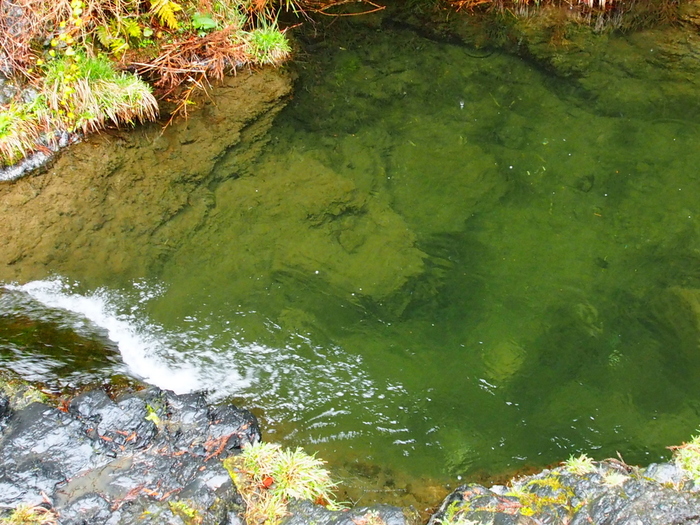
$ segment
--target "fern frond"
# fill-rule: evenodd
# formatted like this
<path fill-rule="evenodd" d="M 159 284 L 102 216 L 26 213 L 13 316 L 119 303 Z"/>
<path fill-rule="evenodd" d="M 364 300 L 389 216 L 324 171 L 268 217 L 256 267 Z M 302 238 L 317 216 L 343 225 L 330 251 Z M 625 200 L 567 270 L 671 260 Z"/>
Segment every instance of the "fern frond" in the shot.
<path fill-rule="evenodd" d="M 171 0 L 151 0 L 151 13 L 158 17 L 161 23 L 172 29 L 176 29 L 178 26 L 178 22 L 176 18 L 175 13 L 182 10 L 182 7 L 177 3 Z"/>
<path fill-rule="evenodd" d="M 95 32 L 97 39 L 102 46 L 106 48 L 110 48 L 110 44 L 114 37 L 112 35 L 108 27 L 104 25 L 97 27 Z"/>
<path fill-rule="evenodd" d="M 120 37 L 114 37 L 109 44 L 110 49 L 113 54 L 118 55 L 126 51 L 129 47 L 128 43 L 124 39 Z"/>
<path fill-rule="evenodd" d="M 140 38 L 142 35 L 142 30 L 139 24 L 136 20 L 132 19 L 123 19 L 123 25 L 122 30 L 125 36 L 132 38 Z"/>

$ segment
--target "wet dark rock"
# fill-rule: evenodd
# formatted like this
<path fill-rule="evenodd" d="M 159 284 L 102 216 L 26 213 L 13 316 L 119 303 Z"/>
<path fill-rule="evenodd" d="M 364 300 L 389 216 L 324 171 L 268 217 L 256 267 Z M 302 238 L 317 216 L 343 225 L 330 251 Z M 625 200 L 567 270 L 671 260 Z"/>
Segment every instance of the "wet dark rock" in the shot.
<path fill-rule="evenodd" d="M 245 445 L 258 442 L 262 438 L 254 415 L 231 405 L 210 405 L 203 393 L 179 395 L 153 387 L 137 392 L 126 392 L 114 400 L 100 389 L 81 394 L 60 409 L 36 402 L 12 412 L 7 396 L 0 396 L 0 421 L 6 420 L 0 435 L 0 508 L 12 508 L 22 503 L 30 505 L 50 505 L 57 512 L 60 525 L 200 524 L 205 525 L 242 525 L 243 502 L 222 462 L 225 457 L 236 453 Z M 348 511 L 331 511 L 308 502 L 296 502 L 286 523 L 330 525 L 412 525 L 418 521 L 414 513 L 386 505 L 359 508 Z"/>
<path fill-rule="evenodd" d="M 283 525 L 305 525 L 310 524 L 323 525 L 416 525 L 420 522 L 417 513 L 407 510 L 387 505 L 376 505 L 369 507 L 359 507 L 346 511 L 331 511 L 325 508 L 306 502 L 299 502 L 290 506 L 291 516 L 283 521 Z"/>
<path fill-rule="evenodd" d="M 674 464 L 666 463 L 658 464 L 654 463 L 647 467 L 644 472 L 644 476 L 661 484 L 680 484 L 683 480 L 683 472 Z"/>
<path fill-rule="evenodd" d="M 10 404 L 10 400 L 8 396 L 4 394 L 0 394 L 0 430 L 4 424 L 11 414 L 12 410 Z"/>
<path fill-rule="evenodd" d="M 4 73 L 0 73 L 0 104 L 3 105 L 7 104 L 16 96 L 18 91 L 16 86 Z M 4 71 L 1 65 L 0 67 L 0 71 Z M 0 57 L 0 62 L 2 60 Z"/>
<path fill-rule="evenodd" d="M 52 136 L 45 136 L 39 140 L 38 146 L 41 147 L 39 151 L 34 152 L 15 164 L 8 166 L 0 166 L 0 181 L 13 181 L 31 173 L 49 169 L 57 154 L 60 150 L 71 144 L 77 143 L 80 135 L 63 131 Z"/>
<path fill-rule="evenodd" d="M 700 523 L 700 495 L 692 491 L 692 483 L 685 482 L 681 471 L 673 463 L 653 464 L 643 470 L 625 465 L 615 460 L 606 460 L 597 464 L 591 472 L 578 474 L 569 472 L 562 467 L 512 481 L 508 487 L 498 486 L 489 488 L 476 484 L 468 484 L 459 487 L 444 500 L 439 510 L 430 518 L 429 525 L 433 525 L 463 519 L 469 523 L 510 525 L 567 523 L 571 525 L 597 524 L 602 525 L 639 525 Z"/>
<path fill-rule="evenodd" d="M 153 387 L 137 392 L 127 391 L 115 399 L 98 389 L 81 394 L 59 409 L 37 402 L 13 411 L 7 396 L 0 396 L 0 433 L 0 508 L 13 508 L 21 504 L 50 506 L 56 511 L 60 525 L 130 525 L 134 524 L 211 525 L 243 525 L 244 503 L 222 461 L 246 445 L 258 442 L 261 437 L 257 421 L 251 413 L 226 404 L 210 405 L 204 393 L 178 395 Z M 331 511 L 308 502 L 295 502 L 290 509 L 289 524 L 350 525 L 412 525 L 418 523 L 416 513 L 386 504 L 343 511 Z"/>
<path fill-rule="evenodd" d="M 236 511 L 241 509 L 242 502 L 221 460 L 239 450 L 244 445 L 260 440 L 260 431 L 254 416 L 231 405 L 209 406 L 203 394 L 178 395 L 155 388 L 137 392 L 128 392 L 113 400 L 99 389 L 77 396 L 64 411 L 37 402 L 10 414 L 8 398 L 0 398 L 0 415 L 5 413 L 6 423 L 0 438 L 0 507 L 15 507 L 21 503 L 36 505 L 48 500 L 58 512 L 61 524 L 76 525 L 104 523 L 115 524 L 150 523 L 185 523 L 178 501 L 187 509 L 194 509 L 204 524 L 237 523 Z"/>

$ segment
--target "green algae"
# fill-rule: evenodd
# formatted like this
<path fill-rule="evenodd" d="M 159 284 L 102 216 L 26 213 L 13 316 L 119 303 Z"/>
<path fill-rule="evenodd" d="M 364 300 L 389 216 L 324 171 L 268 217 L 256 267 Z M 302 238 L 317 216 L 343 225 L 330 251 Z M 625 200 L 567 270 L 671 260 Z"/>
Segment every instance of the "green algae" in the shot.
<path fill-rule="evenodd" d="M 0 375 L 0 390 L 4 395 L 8 397 L 10 405 L 13 410 L 20 410 L 34 402 L 45 403 L 49 400 L 49 396 L 34 385 L 30 384 L 8 374 L 4 373 Z"/>

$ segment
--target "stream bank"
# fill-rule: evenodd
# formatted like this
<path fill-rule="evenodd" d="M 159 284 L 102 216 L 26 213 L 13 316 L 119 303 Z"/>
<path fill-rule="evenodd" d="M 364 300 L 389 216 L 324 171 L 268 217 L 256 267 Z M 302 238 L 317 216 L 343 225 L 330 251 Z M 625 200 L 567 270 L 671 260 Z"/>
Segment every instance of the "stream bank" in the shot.
<path fill-rule="evenodd" d="M 505 51 L 529 61 L 541 69 L 566 81 L 571 94 L 586 101 L 595 111 L 603 115 L 635 118 L 643 115 L 659 119 L 675 118 L 690 122 L 698 116 L 700 77 L 700 2 L 693 0 L 676 2 L 618 2 L 606 12 L 594 11 L 586 15 L 582 7 L 548 5 L 534 6 L 524 4 L 512 8 L 451 12 L 445 9 L 404 10 L 400 5 L 390 3 L 388 11 L 377 13 L 371 23 L 377 26 L 400 23 L 427 37 L 468 46 L 478 56 L 486 56 L 495 51 Z"/>

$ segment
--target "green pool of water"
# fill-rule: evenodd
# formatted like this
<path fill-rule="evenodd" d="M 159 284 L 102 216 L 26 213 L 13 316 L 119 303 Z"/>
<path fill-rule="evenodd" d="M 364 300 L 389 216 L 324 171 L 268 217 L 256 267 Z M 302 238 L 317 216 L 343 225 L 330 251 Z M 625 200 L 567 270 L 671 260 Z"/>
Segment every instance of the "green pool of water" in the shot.
<path fill-rule="evenodd" d="M 277 120 L 270 142 L 249 177 L 222 176 L 209 217 L 159 271 L 128 288 L 105 287 L 96 291 L 71 285 L 53 290 L 54 308 L 68 307 L 81 297 L 105 310 L 92 321 L 103 326 L 110 319 L 125 346 L 134 343 L 128 362 L 133 372 L 169 388 L 205 388 L 257 408 L 266 425 L 267 437 L 355 464 L 371 477 L 373 465 L 409 475 L 446 480 L 460 476 L 495 475 L 556 462 L 583 451 L 598 458 L 620 454 L 629 462 L 648 463 L 666 455 L 665 447 L 688 438 L 700 422 L 700 239 L 696 218 L 700 179 L 700 127 L 683 121 L 681 108 L 662 119 L 647 119 L 643 108 L 635 115 L 601 116 L 574 88 L 500 52 L 476 58 L 472 49 L 426 40 L 406 31 L 356 30 L 319 45 L 302 65 L 296 96 Z"/>

